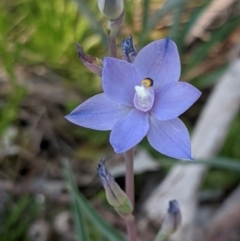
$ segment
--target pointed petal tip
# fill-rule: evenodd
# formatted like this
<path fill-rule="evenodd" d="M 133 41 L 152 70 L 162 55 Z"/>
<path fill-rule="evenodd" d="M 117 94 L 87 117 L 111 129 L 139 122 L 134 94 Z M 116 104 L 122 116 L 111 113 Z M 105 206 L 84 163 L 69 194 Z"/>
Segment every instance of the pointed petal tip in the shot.
<path fill-rule="evenodd" d="M 202 93 L 202 92 L 198 90 L 198 99 L 201 97 Z"/>
<path fill-rule="evenodd" d="M 195 160 L 190 156 L 182 158 L 179 159 L 179 160 L 191 162 L 195 162 Z"/>
<path fill-rule="evenodd" d="M 115 153 L 120 154 L 127 151 L 128 150 L 126 150 L 122 148 L 117 147 L 119 146 L 114 145 L 114 142 L 113 144 L 110 137 L 110 144 L 111 144 L 113 148 Z"/>
<path fill-rule="evenodd" d="M 74 109 L 72 112 L 64 116 L 64 118 L 71 122 L 73 121 L 72 117 L 74 116 L 73 112 L 74 114 Z"/>
<path fill-rule="evenodd" d="M 76 125 L 79 125 L 75 122 L 77 121 L 74 121 L 73 117 L 72 119 L 72 114 L 71 113 L 69 114 L 65 116 L 64 115 L 64 119 L 65 119 L 70 122 Z"/>
<path fill-rule="evenodd" d="M 114 152 L 118 154 L 120 154 L 124 152 L 124 151 L 119 150 L 115 147 L 113 145 Z"/>
<path fill-rule="evenodd" d="M 71 116 L 70 118 L 71 114 L 67 114 L 69 115 L 65 115 L 64 118 L 68 120 L 69 122 L 70 120 Z"/>

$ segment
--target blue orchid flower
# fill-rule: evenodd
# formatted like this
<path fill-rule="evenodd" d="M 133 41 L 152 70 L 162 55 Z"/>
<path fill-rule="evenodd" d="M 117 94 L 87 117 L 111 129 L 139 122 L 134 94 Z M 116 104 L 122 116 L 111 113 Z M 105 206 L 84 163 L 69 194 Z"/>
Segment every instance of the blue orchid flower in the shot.
<path fill-rule="evenodd" d="M 181 69 L 179 56 L 177 48 L 174 42 L 171 39 L 167 38 L 152 42 L 140 50 L 132 63 L 114 58 L 108 57 L 104 58 L 102 74 L 102 85 L 104 93 L 99 94 L 89 99 L 80 105 L 69 114 L 66 118 L 71 122 L 77 125 L 101 131 L 111 130 L 110 138 L 110 142 L 116 153 L 122 153 L 136 146 L 146 135 L 151 146 L 159 152 L 165 155 L 175 158 L 192 160 L 190 139 L 188 131 L 184 124 L 178 117 L 190 107 L 200 97 L 201 92 L 191 85 L 187 83 L 179 81 Z"/>

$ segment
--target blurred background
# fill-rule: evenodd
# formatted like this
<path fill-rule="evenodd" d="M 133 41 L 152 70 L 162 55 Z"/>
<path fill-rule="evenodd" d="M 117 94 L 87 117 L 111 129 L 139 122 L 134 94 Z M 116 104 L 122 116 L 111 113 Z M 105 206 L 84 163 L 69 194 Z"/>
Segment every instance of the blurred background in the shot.
<path fill-rule="evenodd" d="M 72 215 L 69 195 L 64 177 L 62 161 L 68 160 L 74 172 L 79 190 L 94 205 L 104 218 L 120 230 L 124 232 L 124 224 L 106 202 L 104 191 L 96 173 L 97 162 L 103 157 L 107 157 L 107 164 L 115 175 L 119 184 L 124 188 L 124 169 L 121 155 L 115 155 L 108 141 L 109 132 L 94 131 L 76 126 L 66 121 L 64 117 L 80 103 L 101 91 L 101 79 L 87 70 L 78 60 L 74 42 L 81 44 L 87 54 L 100 58 L 108 55 L 107 43 L 103 28 L 106 21 L 99 12 L 96 0 L 52 0 L 48 1 L 38 0 L 0 0 L 0 241 L 31 241 L 78 240 L 75 220 Z M 117 41 L 118 49 L 118 57 L 122 59 L 121 50 L 121 41 L 131 34 L 137 50 L 151 41 L 169 36 L 176 42 L 181 56 L 182 66 L 182 79 L 191 83 L 202 91 L 202 96 L 181 118 L 192 133 L 200 115 L 219 80 L 227 71 L 232 62 L 240 56 L 240 2 L 236 0 L 167 0 L 125 0 L 125 21 L 119 33 Z M 230 119 L 231 124 L 226 127 L 226 135 L 214 156 L 196 164 L 208 168 L 201 180 L 201 184 L 197 194 L 199 214 L 197 220 L 199 229 L 196 233 L 196 240 L 203 240 L 205 224 L 238 187 L 240 180 L 240 113 L 236 112 Z M 136 161 L 136 203 L 137 219 L 150 224 L 148 215 L 144 213 L 144 204 L 151 193 L 167 176 L 169 172 L 180 161 L 167 159 L 152 149 L 144 139 L 136 151 L 137 159 L 142 161 Z M 238 215 L 234 218 L 234 223 L 225 234 L 224 239 L 211 240 L 240 240 L 240 198 L 232 205 L 238 205 Z M 101 235 L 94 225 L 88 222 L 91 240 L 108 240 Z M 157 227 L 153 225 L 141 235 L 142 240 L 152 240 L 157 231 Z"/>

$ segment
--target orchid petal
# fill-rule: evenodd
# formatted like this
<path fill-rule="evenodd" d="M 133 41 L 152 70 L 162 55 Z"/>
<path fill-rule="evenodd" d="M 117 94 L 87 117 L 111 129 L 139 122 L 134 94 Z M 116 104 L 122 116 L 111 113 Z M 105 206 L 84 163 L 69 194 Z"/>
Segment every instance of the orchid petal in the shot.
<path fill-rule="evenodd" d="M 139 143 L 144 137 L 147 133 L 149 128 L 149 115 L 145 112 L 140 111 L 136 109 L 132 109 L 126 116 L 118 121 L 114 127 L 111 133 L 110 138 L 110 142 L 114 148 L 115 152 L 120 153 L 124 152 L 130 149 Z"/>
<path fill-rule="evenodd" d="M 140 71 L 142 79 L 147 78 L 151 78 L 154 82 L 154 87 L 157 88 L 161 85 L 171 82 L 176 82 L 179 80 L 181 71 L 180 60 L 176 44 L 170 39 L 166 37 L 166 39 L 157 40 L 149 44 L 140 50 L 135 59 L 133 63 L 138 69 Z"/>
<path fill-rule="evenodd" d="M 102 76 L 102 81 L 103 89 L 106 95 L 111 99 L 116 102 L 120 104 L 124 104 L 129 106 L 133 106 L 133 101 L 135 93 L 134 87 L 141 84 L 141 79 L 140 74 L 136 67 L 132 64 L 124 60 L 120 60 L 115 58 L 107 57 L 104 60 L 104 64 Z"/>
<path fill-rule="evenodd" d="M 170 83 L 162 86 L 156 91 L 155 92 L 155 99 L 154 104 L 151 110 L 151 112 L 158 120 L 162 120 L 163 121 L 173 119 L 177 117 L 187 110 L 200 96 L 201 92 L 193 86 L 187 83 L 183 82 L 180 82 L 176 83 Z"/>
<path fill-rule="evenodd" d="M 147 138 L 152 147 L 161 153 L 168 156 L 179 159 L 183 159 L 192 160 L 191 155 L 191 148 L 190 139 L 188 131 L 186 127 L 181 120 L 177 118 L 172 120 L 166 121 L 160 121 L 150 115 L 150 126 L 149 131 L 147 135 Z"/>
<path fill-rule="evenodd" d="M 83 103 L 76 108 L 68 115 L 66 117 L 69 121 L 77 125 L 96 130 L 111 130 L 118 120 L 122 118 L 130 112 L 131 108 L 117 103 L 113 101 L 109 98 L 103 93 L 94 96 Z"/>

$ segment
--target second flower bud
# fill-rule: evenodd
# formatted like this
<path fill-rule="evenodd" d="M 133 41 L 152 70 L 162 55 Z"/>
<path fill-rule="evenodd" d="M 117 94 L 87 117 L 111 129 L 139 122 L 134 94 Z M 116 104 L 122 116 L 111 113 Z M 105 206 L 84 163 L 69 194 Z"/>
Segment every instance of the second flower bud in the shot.
<path fill-rule="evenodd" d="M 101 160 L 98 166 L 97 170 L 106 193 L 106 196 L 109 204 L 117 211 L 119 215 L 126 219 L 131 219 L 133 218 L 132 214 L 133 208 L 132 204 L 129 198 L 116 182 L 114 178 L 106 168 L 105 165 L 105 160 Z"/>

